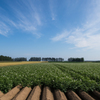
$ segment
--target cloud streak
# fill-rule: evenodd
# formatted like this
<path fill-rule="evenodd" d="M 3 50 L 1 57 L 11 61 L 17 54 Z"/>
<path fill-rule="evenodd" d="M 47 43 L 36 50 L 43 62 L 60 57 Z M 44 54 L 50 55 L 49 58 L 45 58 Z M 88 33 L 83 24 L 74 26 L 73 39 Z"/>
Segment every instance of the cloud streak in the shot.
<path fill-rule="evenodd" d="M 27 32 L 27 33 L 31 33 L 36 35 L 40 37 L 40 32 L 39 34 L 38 30 L 42 25 L 42 20 L 40 16 L 42 15 L 40 15 L 40 11 L 39 11 L 37 6 L 37 8 L 32 4 L 35 2 L 31 1 L 29 2 L 27 1 L 22 1 L 24 0 L 16 2 L 16 6 L 15 3 L 9 3 L 8 7 L 9 6 L 10 13 L 9 12 L 8 16 L 5 16 L 3 13 L 1 16 L 1 23 L 3 23 L 1 27 L 0 28 L 0 34 L 5 35 L 3 36 L 7 35 L 12 28 L 13 27 L 17 28 L 15 29 L 20 29 Z M 11 12 L 13 15 L 13 16 L 10 15 Z M 0 7 L 1 11 L 3 8 L 1 9 Z M 7 12 L 6 9 L 5 12 Z M 6 31 L 5 29 L 6 27 Z M 11 17 L 8 17 L 9 16 Z"/>
<path fill-rule="evenodd" d="M 69 31 L 68 33 L 66 30 L 64 31 L 60 34 L 57 34 L 56 36 L 51 39 L 51 40 L 57 42 L 55 41 L 59 41 L 63 39 L 69 35 Z"/>
<path fill-rule="evenodd" d="M 98 0 L 96 2 L 92 2 L 92 8 L 90 12 L 90 13 L 87 14 L 87 18 L 86 22 L 82 25 L 82 27 L 75 28 L 68 32 L 67 30 L 65 33 L 62 32 L 56 36 L 51 39 L 54 41 L 64 40 L 64 41 L 69 44 L 73 44 L 73 45 L 78 48 L 93 49 L 100 49 L 100 26 L 99 28 L 100 24 L 100 1 Z"/>
<path fill-rule="evenodd" d="M 7 35 L 10 30 L 10 28 L 4 23 L 0 21 L 0 34 L 6 36 L 7 36 Z"/>
<path fill-rule="evenodd" d="M 52 20 L 56 20 L 55 8 L 54 1 L 53 0 L 49 0 L 49 3 L 51 15 Z"/>

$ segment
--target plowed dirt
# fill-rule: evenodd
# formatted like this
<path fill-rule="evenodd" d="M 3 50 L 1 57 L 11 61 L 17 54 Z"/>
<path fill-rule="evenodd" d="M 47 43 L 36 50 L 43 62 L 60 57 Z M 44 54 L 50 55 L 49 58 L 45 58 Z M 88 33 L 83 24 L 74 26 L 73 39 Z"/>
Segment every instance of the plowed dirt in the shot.
<path fill-rule="evenodd" d="M 39 86 L 35 86 L 33 89 L 32 91 L 32 89 L 28 87 L 22 88 L 23 87 L 19 85 L 17 86 L 10 91 L 8 93 L 4 94 L 0 91 L 0 100 L 100 100 L 99 97 L 100 99 L 100 92 L 96 91 L 96 90 L 91 93 L 93 94 L 89 94 L 83 91 L 79 91 L 79 92 L 78 94 L 71 90 L 69 90 L 65 93 L 59 90 L 51 89 L 48 87 L 47 86 L 43 87 L 43 89 Z"/>

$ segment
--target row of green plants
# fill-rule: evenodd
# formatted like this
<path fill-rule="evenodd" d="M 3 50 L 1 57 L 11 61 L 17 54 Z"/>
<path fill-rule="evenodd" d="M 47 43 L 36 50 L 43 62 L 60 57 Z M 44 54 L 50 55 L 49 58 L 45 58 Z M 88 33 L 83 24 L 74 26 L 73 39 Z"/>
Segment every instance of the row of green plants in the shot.
<path fill-rule="evenodd" d="M 64 72 L 62 73 L 68 74 L 72 75 L 70 76 L 74 78 L 73 79 L 77 81 L 75 84 L 78 84 L 73 86 L 71 84 L 70 89 L 75 90 L 75 89 L 78 90 L 83 90 L 88 92 L 89 91 L 98 90 L 99 92 L 100 88 L 100 83 L 97 83 L 96 80 L 90 79 L 89 77 L 82 75 L 78 73 L 73 70 L 72 70 L 68 67 L 63 66 L 58 64 L 56 64 L 57 68 L 58 68 Z"/>
<path fill-rule="evenodd" d="M 65 74 L 55 66 L 53 64 L 45 63 L 38 63 L 38 64 L 22 65 L 11 66 L 3 67 L 0 68 L 0 90 L 6 93 L 7 92 L 17 85 L 19 85 L 19 84 L 23 86 L 23 87 L 28 86 L 33 87 L 37 85 L 45 85 L 53 88 L 60 89 L 63 91 L 66 91 L 66 87 L 67 89 L 71 81 L 73 81 L 73 79 L 67 76 L 66 78 L 66 74 Z"/>
<path fill-rule="evenodd" d="M 88 76 L 83 75 L 85 74 L 78 73 L 80 72 L 84 72 L 82 71 L 86 69 L 82 68 L 80 63 L 79 67 L 80 65 L 79 69 L 78 66 L 77 68 L 78 64 L 75 66 L 75 62 L 74 64 L 58 63 L 37 63 L 37 64 L 19 65 L 13 66 L 1 67 L 0 70 L 0 90 L 5 93 L 12 89 L 14 87 L 20 84 L 21 85 L 24 87 L 27 86 L 32 87 L 32 88 L 37 85 L 43 85 L 48 86 L 52 88 L 59 89 L 65 92 L 69 89 L 71 89 L 75 91 L 77 90 L 92 91 L 95 89 L 96 89 L 100 90 L 100 85 L 97 81 L 93 79 L 93 80 L 89 77 L 88 72 L 87 70 L 86 72 Z M 92 71 L 92 67 L 94 71 L 93 65 L 91 68 Z M 99 72 L 99 70 L 97 74 L 98 76 Z M 81 68 L 84 69 L 81 71 Z M 98 66 L 97 68 L 99 69 Z M 84 66 L 83 64 L 82 66 Z M 96 70 L 95 72 L 97 72 Z"/>
<path fill-rule="evenodd" d="M 64 64 L 60 63 L 60 66 L 64 66 L 62 67 L 65 68 L 66 70 L 66 68 L 71 71 L 75 71 L 74 72 L 79 74 L 85 77 L 88 77 L 92 80 L 94 80 L 98 83 L 100 83 L 100 63 L 81 63 L 73 64 L 75 63 L 69 64 Z"/>

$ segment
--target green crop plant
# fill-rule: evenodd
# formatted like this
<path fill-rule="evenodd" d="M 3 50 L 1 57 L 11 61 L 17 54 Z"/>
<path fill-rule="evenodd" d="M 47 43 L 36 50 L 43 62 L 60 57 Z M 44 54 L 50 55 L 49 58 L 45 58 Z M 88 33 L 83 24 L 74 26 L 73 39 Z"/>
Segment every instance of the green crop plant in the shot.
<path fill-rule="evenodd" d="M 17 85 L 21 84 L 24 88 L 26 86 L 33 87 L 37 85 L 43 85 L 48 86 L 52 88 L 59 89 L 65 92 L 66 91 L 69 89 L 76 90 L 93 91 L 94 89 L 98 89 L 100 92 L 100 85 L 99 80 L 100 82 L 100 76 L 99 78 L 100 72 L 97 70 L 100 70 L 100 64 L 98 63 L 37 63 L 35 64 L 19 65 L 3 67 L 0 67 L 0 90 L 4 92 L 5 93 L 7 92 Z M 98 78 L 98 82 L 97 80 Z"/>

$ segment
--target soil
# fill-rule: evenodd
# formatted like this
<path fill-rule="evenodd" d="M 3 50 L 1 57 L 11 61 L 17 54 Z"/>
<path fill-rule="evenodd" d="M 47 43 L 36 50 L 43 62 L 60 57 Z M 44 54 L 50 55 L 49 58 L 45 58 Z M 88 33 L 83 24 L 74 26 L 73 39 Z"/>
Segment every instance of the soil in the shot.
<path fill-rule="evenodd" d="M 82 100 L 74 91 L 70 90 L 68 90 L 66 94 L 69 100 Z"/>
<path fill-rule="evenodd" d="M 78 94 L 78 95 L 73 91 L 72 90 L 68 90 L 66 94 L 63 94 L 65 93 L 59 90 L 56 90 L 52 89 L 52 92 L 50 88 L 46 86 L 42 87 L 44 89 L 41 89 L 41 86 L 36 86 L 32 89 L 34 90 L 30 89 L 32 88 L 26 87 L 21 90 L 22 86 L 19 85 L 17 86 L 8 92 L 9 93 L 3 94 L 0 90 L 0 100 L 100 100 L 100 92 L 96 91 L 96 90 L 92 92 L 93 91 L 89 92 L 89 94 L 83 91 L 79 91 Z"/>
<path fill-rule="evenodd" d="M 28 96 L 31 90 L 31 88 L 27 87 L 26 87 L 22 90 L 21 91 L 17 96 L 17 97 L 12 100 L 25 100 Z"/>
<path fill-rule="evenodd" d="M 67 99 L 64 93 L 59 90 L 54 90 L 55 100 L 67 100 Z"/>
<path fill-rule="evenodd" d="M 89 93 L 90 97 L 91 96 L 96 100 L 100 100 L 95 94 L 94 96 L 94 94 L 91 90 Z"/>
<path fill-rule="evenodd" d="M 93 94 L 100 99 L 100 92 L 99 92 L 95 90 L 94 89 Z"/>
<path fill-rule="evenodd" d="M 22 87 L 22 86 L 19 85 L 17 86 L 4 95 L 0 98 L 0 100 L 10 100 L 19 92 Z"/>
<path fill-rule="evenodd" d="M 4 95 L 0 90 L 0 97 L 2 97 Z"/>
<path fill-rule="evenodd" d="M 27 100 L 40 100 L 41 90 L 40 86 L 35 86 L 32 91 L 30 95 Z"/>
<path fill-rule="evenodd" d="M 50 88 L 46 86 L 45 88 L 44 86 L 43 93 L 42 100 L 54 100 L 54 98 L 53 94 L 50 89 Z"/>
<path fill-rule="evenodd" d="M 90 96 L 90 95 L 83 91 L 79 91 L 79 95 L 82 99 L 83 100 L 96 100 Z"/>

